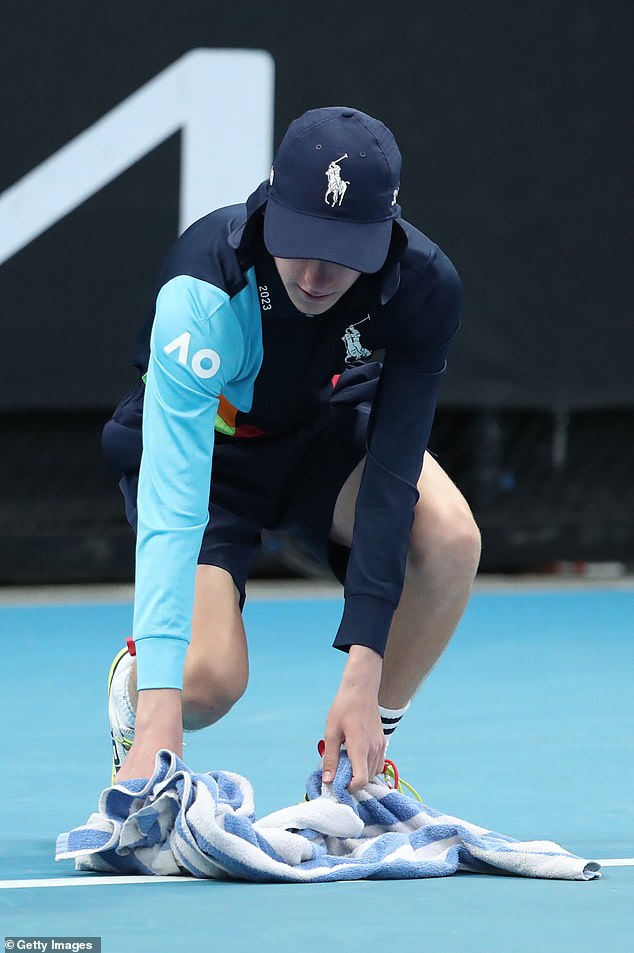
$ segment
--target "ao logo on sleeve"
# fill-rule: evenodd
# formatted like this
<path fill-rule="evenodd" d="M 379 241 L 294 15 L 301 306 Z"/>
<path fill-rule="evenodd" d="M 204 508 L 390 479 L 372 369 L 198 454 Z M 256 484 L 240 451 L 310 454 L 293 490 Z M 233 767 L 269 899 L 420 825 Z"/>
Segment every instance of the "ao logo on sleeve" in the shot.
<path fill-rule="evenodd" d="M 221 362 L 219 354 L 211 348 L 202 348 L 194 353 L 191 359 L 191 369 L 199 378 L 208 379 L 212 377 L 218 372 Z M 191 332 L 184 332 L 164 347 L 164 353 L 169 355 L 176 351 L 178 363 L 185 366 L 189 366 L 189 351 L 191 339 Z"/>

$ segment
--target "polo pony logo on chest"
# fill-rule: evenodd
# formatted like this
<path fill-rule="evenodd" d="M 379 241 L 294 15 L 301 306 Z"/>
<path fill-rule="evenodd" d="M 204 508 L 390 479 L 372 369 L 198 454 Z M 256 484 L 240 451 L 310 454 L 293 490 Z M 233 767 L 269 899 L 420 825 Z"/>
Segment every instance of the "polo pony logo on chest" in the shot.
<path fill-rule="evenodd" d="M 327 178 L 328 186 L 325 195 L 325 202 L 333 208 L 341 205 L 350 182 L 341 178 L 341 168 L 338 163 L 349 157 L 347 153 L 330 163 L 325 173 Z"/>
<path fill-rule="evenodd" d="M 362 345 L 360 332 L 357 330 L 358 326 L 371 319 L 369 313 L 365 318 L 358 322 L 347 327 L 344 335 L 341 339 L 344 343 L 346 349 L 345 364 L 353 364 L 358 362 L 364 358 L 371 356 L 372 352 Z"/>

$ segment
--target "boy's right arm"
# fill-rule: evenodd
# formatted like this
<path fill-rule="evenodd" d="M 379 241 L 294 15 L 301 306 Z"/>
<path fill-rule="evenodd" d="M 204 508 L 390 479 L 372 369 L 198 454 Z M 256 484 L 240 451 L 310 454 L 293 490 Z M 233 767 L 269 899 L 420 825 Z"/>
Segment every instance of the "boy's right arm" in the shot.
<path fill-rule="evenodd" d="M 221 388 L 234 376 L 241 363 L 242 338 L 232 319 L 227 295 L 208 283 L 181 275 L 167 283 L 158 295 L 145 395 L 143 425 L 143 452 L 139 482 L 134 621 L 133 635 L 136 644 L 138 699 L 134 743 L 116 779 L 151 776 L 157 751 L 164 747 L 182 754 L 182 677 L 185 654 L 190 640 L 196 567 L 203 532 L 207 523 L 215 420 Z"/>

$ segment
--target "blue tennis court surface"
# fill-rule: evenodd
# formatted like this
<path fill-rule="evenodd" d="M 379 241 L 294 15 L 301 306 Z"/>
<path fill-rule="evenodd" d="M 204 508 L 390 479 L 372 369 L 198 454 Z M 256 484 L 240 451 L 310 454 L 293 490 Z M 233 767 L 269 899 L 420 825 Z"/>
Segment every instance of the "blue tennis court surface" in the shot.
<path fill-rule="evenodd" d="M 634 706 L 631 699 L 634 664 L 634 589 L 614 589 L 476 593 L 453 642 L 395 735 L 389 754 L 432 806 L 521 839 L 551 839 L 588 859 L 623 859 L 626 864 L 606 866 L 597 882 L 559 882 L 477 875 L 403 882 L 366 882 L 295 886 L 183 881 L 133 883 L 75 873 L 72 863 L 53 863 L 55 836 L 83 822 L 97 806 L 98 795 L 109 780 L 110 749 L 106 715 L 105 683 L 109 664 L 131 627 L 130 603 L 1 607 L 0 623 L 4 758 L 3 809 L 0 825 L 0 920 L 4 935 L 102 936 L 104 953 L 222 950 L 269 953 L 422 949 L 440 953 L 559 953 L 623 953 L 632 950 L 634 879 Z M 184 760 L 195 770 L 228 769 L 247 776 L 253 782 L 258 816 L 301 799 L 305 779 L 316 764 L 316 746 L 344 659 L 329 647 L 341 612 L 337 598 L 249 600 L 246 610 L 252 673 L 248 694 L 218 726 L 188 737 Z M 26 881 L 14 890 L 7 881 Z"/>

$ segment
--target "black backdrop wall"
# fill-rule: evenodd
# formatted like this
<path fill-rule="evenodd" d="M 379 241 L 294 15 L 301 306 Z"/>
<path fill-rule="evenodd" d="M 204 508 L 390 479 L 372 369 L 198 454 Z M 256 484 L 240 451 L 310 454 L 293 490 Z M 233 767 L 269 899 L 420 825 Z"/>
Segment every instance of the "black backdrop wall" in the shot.
<path fill-rule="evenodd" d="M 455 444 L 454 421 L 465 453 L 467 429 L 477 446 L 489 447 L 480 463 L 498 487 L 505 472 L 499 413 L 541 412 L 549 416 L 546 456 L 557 465 L 570 434 L 570 414 L 634 406 L 632 295 L 627 202 L 631 156 L 626 129 L 626 89 L 631 88 L 631 5 L 624 3 L 469 0 L 387 3 L 353 0 L 333 9 L 298 0 L 214 2 L 199 0 L 56 4 L 10 0 L 3 6 L 0 101 L 4 132 L 0 168 L 0 205 L 12 186 L 193 48 L 268 50 L 275 65 L 274 147 L 289 121 L 309 106 L 349 103 L 383 118 L 396 134 L 405 157 L 401 200 L 405 215 L 441 245 L 457 265 L 467 289 L 464 320 L 441 399 L 442 443 Z M 93 424 L 113 405 L 132 379 L 128 354 L 150 298 L 158 263 L 178 232 L 180 136 L 175 133 L 0 266 L 3 346 L 0 350 L 0 407 L 6 447 L 33 421 L 53 435 L 55 420 L 94 413 Z M 53 469 L 74 450 L 53 437 L 57 450 Z M 229 74 L 226 83 L 239 87 L 242 76 Z M 0 232 L 13 229 L 12 221 L 0 218 Z M 483 411 L 465 424 L 464 411 Z M 218 150 L 231 150 L 232 142 L 217 142 Z"/>

